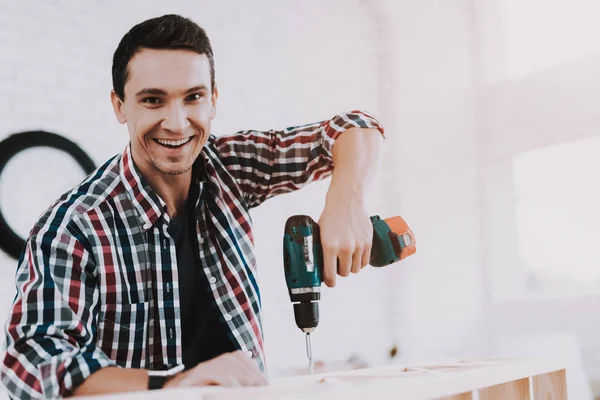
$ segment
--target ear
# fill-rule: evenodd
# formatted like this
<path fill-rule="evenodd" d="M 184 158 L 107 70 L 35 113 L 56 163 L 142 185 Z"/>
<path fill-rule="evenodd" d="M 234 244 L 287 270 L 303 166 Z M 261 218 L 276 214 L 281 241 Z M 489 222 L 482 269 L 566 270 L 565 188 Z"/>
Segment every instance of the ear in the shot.
<path fill-rule="evenodd" d="M 214 119 L 216 115 L 217 104 L 218 94 L 218 89 L 215 85 L 211 98 L 212 105 L 211 112 L 211 119 Z"/>
<path fill-rule="evenodd" d="M 111 102 L 117 119 L 119 123 L 123 124 L 126 123 L 126 117 L 124 111 L 124 106 L 123 102 L 117 95 L 114 90 L 111 90 Z"/>

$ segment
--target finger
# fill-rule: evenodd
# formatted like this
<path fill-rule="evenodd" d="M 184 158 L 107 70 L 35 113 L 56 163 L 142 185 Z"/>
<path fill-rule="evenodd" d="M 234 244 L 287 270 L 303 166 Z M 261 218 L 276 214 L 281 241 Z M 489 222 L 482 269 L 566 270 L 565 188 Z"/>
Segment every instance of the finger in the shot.
<path fill-rule="evenodd" d="M 268 384 L 266 378 L 261 371 L 256 361 L 251 357 L 250 357 L 240 350 L 236 356 L 243 365 L 243 376 L 241 380 L 242 386 L 259 386 Z"/>
<path fill-rule="evenodd" d="M 339 263 L 337 271 L 340 276 L 347 277 L 350 273 L 352 266 L 352 251 L 348 249 L 344 249 L 338 253 L 338 257 Z"/>
<path fill-rule="evenodd" d="M 239 375 L 240 374 L 231 374 L 225 379 L 225 383 L 221 386 L 234 387 L 239 387 L 244 386 Z"/>
<path fill-rule="evenodd" d="M 262 373 L 258 371 L 254 371 L 253 373 L 248 376 L 248 385 L 246 386 L 263 386 L 268 385 L 268 382 L 266 378 Z"/>
<path fill-rule="evenodd" d="M 248 358 L 244 352 L 240 350 L 230 353 L 230 357 L 227 364 L 227 386 L 252 386 L 254 380 L 252 367 L 248 362 Z"/>
<path fill-rule="evenodd" d="M 268 382 L 266 377 L 259 367 L 258 363 L 255 359 L 251 357 L 247 357 L 246 360 L 250 367 L 251 371 L 252 385 L 257 386 L 267 385 Z"/>
<path fill-rule="evenodd" d="M 194 386 L 198 387 L 205 386 L 231 386 L 229 383 L 230 377 L 226 375 L 222 374 L 212 374 L 214 375 L 207 374 L 207 371 L 203 370 L 202 372 L 192 377 L 193 381 L 189 382 L 189 386 Z"/>
<path fill-rule="evenodd" d="M 246 371 L 248 372 L 257 371 L 258 367 L 256 363 L 252 357 L 248 355 L 246 351 L 239 350 L 234 353 L 234 354 L 237 360 L 240 364 L 240 368 L 242 368 Z"/>
<path fill-rule="evenodd" d="M 351 271 L 352 273 L 356 273 L 360 272 L 361 268 L 362 259 L 364 252 L 364 250 L 360 249 L 353 254 L 352 259 L 352 266 Z"/>
<path fill-rule="evenodd" d="M 257 376 L 263 376 L 262 371 L 261 371 L 257 362 L 252 356 L 249 356 L 247 352 L 239 351 L 238 350 L 237 355 L 240 360 L 244 365 L 247 371 Z"/>
<path fill-rule="evenodd" d="M 218 385 L 230 387 L 237 387 L 242 386 L 241 378 L 243 374 L 244 366 L 239 355 L 243 356 L 244 354 L 241 350 L 222 354 L 219 358 L 221 358 L 219 368 L 214 368 L 212 372 L 217 372 L 215 380 L 216 380 Z"/>
<path fill-rule="evenodd" d="M 205 386 L 226 385 L 226 377 L 215 374 L 208 373 L 207 368 L 207 364 L 212 362 L 215 360 L 213 359 L 206 362 L 200 363 L 183 375 L 179 386 Z"/>
<path fill-rule="evenodd" d="M 368 265 L 370 261 L 371 252 L 372 248 L 372 245 L 369 245 L 365 250 L 362 256 L 361 265 L 361 269 Z"/>
<path fill-rule="evenodd" d="M 323 280 L 327 287 L 334 287 L 336 284 L 337 260 L 337 249 L 332 247 L 325 248 L 324 246 L 323 251 L 323 260 L 324 264 L 323 269 Z"/>
<path fill-rule="evenodd" d="M 240 386 L 256 386 L 255 381 L 256 383 L 257 379 L 254 375 L 254 374 L 248 371 L 241 372 L 241 371 L 236 374 L 240 383 Z"/>

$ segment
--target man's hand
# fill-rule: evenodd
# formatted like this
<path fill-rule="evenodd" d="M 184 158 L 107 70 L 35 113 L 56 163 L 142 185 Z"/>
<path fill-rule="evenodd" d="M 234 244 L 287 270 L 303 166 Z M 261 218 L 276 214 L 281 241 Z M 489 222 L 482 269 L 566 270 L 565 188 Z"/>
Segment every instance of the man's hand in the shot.
<path fill-rule="evenodd" d="M 332 180 L 327 195 L 325 207 L 318 223 L 320 227 L 324 261 L 324 281 L 327 286 L 331 287 L 335 286 L 336 273 L 342 276 L 348 276 L 350 272 L 356 273 L 369 263 L 372 244 L 373 228 L 364 205 L 364 200 L 376 168 L 379 163 L 383 140 L 380 131 L 373 129 L 351 128 L 342 133 L 336 141 L 332 149 L 334 166 Z"/>
<path fill-rule="evenodd" d="M 241 350 L 235 352 L 227 353 L 205 362 L 199 364 L 192 369 L 179 374 L 170 380 L 165 384 L 165 388 L 214 385 L 231 386 L 258 386 L 267 385 L 268 381 L 260 371 L 255 361 L 246 356 Z"/>
<path fill-rule="evenodd" d="M 327 202 L 318 223 L 320 228 L 321 242 L 323 251 L 324 271 L 323 283 L 332 288 L 336 283 L 336 273 L 344 277 L 348 276 L 350 272 L 357 273 L 368 264 L 372 246 L 373 228 L 361 198 L 350 198 L 342 193 L 330 190 L 327 196 Z"/>

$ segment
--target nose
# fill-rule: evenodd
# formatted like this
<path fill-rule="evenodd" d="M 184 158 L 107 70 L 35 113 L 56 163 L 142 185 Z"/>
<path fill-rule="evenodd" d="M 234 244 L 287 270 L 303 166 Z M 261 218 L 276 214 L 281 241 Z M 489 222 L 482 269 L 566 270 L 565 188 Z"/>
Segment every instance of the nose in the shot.
<path fill-rule="evenodd" d="M 185 106 L 177 102 L 173 102 L 170 107 L 166 108 L 167 112 L 162 121 L 161 126 L 164 129 L 172 132 L 178 134 L 182 133 L 191 125 L 188 119 L 187 112 Z"/>

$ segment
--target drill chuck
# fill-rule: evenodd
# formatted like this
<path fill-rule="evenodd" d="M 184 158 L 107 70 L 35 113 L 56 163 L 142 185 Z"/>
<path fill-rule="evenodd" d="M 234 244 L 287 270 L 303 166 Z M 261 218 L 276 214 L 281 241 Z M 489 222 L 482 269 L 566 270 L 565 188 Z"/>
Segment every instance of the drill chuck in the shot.
<path fill-rule="evenodd" d="M 318 302 L 311 302 L 302 302 L 293 304 L 296 323 L 297 325 L 303 332 L 308 333 L 312 332 L 317 326 L 319 322 L 319 315 Z"/>

